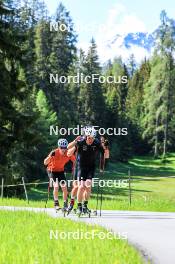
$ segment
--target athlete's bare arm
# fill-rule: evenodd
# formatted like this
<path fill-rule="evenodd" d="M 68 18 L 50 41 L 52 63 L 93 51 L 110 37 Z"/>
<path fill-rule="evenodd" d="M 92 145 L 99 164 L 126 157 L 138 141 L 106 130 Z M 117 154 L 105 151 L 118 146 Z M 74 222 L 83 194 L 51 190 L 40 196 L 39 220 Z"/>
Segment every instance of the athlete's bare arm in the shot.
<path fill-rule="evenodd" d="M 47 166 L 49 164 L 50 160 L 50 156 L 48 156 L 48 157 L 44 159 L 44 165 Z"/>
<path fill-rule="evenodd" d="M 68 149 L 67 154 L 68 157 L 72 156 L 75 152 L 76 148 L 74 145 L 72 148 Z"/>
<path fill-rule="evenodd" d="M 48 157 L 44 159 L 44 165 L 47 166 L 48 165 L 50 161 L 52 156 L 54 156 L 55 152 L 54 151 L 50 151 L 52 152 L 47 156 Z"/>
<path fill-rule="evenodd" d="M 69 150 L 75 147 L 76 143 L 75 139 L 74 141 L 70 142 L 68 145 L 67 149 Z"/>
<path fill-rule="evenodd" d="M 69 143 L 67 148 L 68 150 L 74 147 L 75 147 L 75 146 L 77 142 L 77 141 L 81 139 L 81 136 L 78 136 L 75 140 Z"/>

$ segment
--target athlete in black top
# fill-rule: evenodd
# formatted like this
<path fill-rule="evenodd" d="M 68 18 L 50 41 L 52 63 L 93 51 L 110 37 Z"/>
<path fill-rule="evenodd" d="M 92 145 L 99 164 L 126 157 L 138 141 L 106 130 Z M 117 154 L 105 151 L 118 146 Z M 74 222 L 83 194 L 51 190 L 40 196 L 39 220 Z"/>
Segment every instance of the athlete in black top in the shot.
<path fill-rule="evenodd" d="M 85 138 L 78 137 L 72 142 L 68 145 L 68 149 L 75 147 L 77 148 L 77 175 L 78 179 L 80 182 L 78 189 L 77 197 L 78 203 L 78 208 L 79 212 L 83 212 L 81 211 L 87 212 L 88 208 L 87 207 L 88 200 L 90 196 L 92 183 L 92 178 L 94 177 L 95 169 L 95 165 L 98 153 L 101 153 L 101 159 L 104 160 L 104 150 L 100 142 L 96 139 L 95 140 L 96 132 L 93 127 L 86 127 L 84 131 L 85 137 Z M 100 162 L 101 166 L 100 170 L 101 169 L 103 168 L 103 162 Z M 83 207 L 82 204 L 82 200 L 83 202 Z"/>
<path fill-rule="evenodd" d="M 91 143 L 93 144 L 88 144 L 87 139 L 82 139 L 84 140 L 77 141 L 76 145 L 77 147 L 77 172 L 78 180 L 81 180 L 86 181 L 87 179 L 91 179 L 94 177 L 96 161 L 99 152 L 100 153 L 101 153 L 102 160 L 104 160 L 103 156 L 104 154 L 104 150 L 98 139 L 93 139 L 95 140 Z M 99 163 L 102 164 L 102 162 Z M 103 168 L 102 166 L 101 169 Z"/>

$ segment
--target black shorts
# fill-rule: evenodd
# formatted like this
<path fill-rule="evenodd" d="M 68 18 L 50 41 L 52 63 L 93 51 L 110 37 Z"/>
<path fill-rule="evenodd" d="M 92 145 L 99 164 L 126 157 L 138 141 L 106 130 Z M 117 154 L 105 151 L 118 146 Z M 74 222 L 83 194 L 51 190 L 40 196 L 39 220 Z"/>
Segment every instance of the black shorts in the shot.
<path fill-rule="evenodd" d="M 53 179 L 53 180 L 56 184 L 56 179 L 58 179 L 59 184 L 60 182 L 64 183 L 65 182 L 66 184 L 66 178 L 64 172 L 65 171 L 59 172 L 52 172 L 48 171 L 48 175 L 49 179 Z"/>
<path fill-rule="evenodd" d="M 85 181 L 89 179 L 90 180 L 92 180 L 94 176 L 95 172 L 95 168 L 94 167 L 90 168 L 84 168 L 78 167 L 77 172 L 77 178 L 80 182 L 81 180 Z"/>

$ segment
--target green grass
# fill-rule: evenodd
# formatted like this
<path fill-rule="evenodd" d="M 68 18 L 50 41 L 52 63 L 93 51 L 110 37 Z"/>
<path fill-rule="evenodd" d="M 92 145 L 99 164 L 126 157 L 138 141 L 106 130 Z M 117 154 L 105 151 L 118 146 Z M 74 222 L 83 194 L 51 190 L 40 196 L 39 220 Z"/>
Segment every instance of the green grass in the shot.
<path fill-rule="evenodd" d="M 100 232 L 107 233 L 106 230 L 96 225 L 92 226 L 79 222 L 79 223 L 66 219 L 52 218 L 43 213 L 23 212 L 18 212 L 0 211 L 0 235 L 1 239 L 0 244 L 0 264 L 50 264 L 52 263 L 57 264 L 72 264 L 83 263 L 96 264 L 94 263 L 103 264 L 139 264 L 144 262 L 138 252 L 130 245 L 128 244 L 127 240 L 116 238 L 102 240 L 97 237 L 89 239 L 63 239 L 57 238 L 50 239 L 50 231 L 53 230 L 54 234 L 62 232 L 70 232 L 81 231 L 82 233 L 95 231 L 96 235 Z"/>
<path fill-rule="evenodd" d="M 110 188 L 106 187 L 102 188 L 103 196 L 103 209 L 130 210 L 159 211 L 175 212 L 175 178 L 171 178 L 175 175 L 175 154 L 169 154 L 165 160 L 159 159 L 154 159 L 150 156 L 142 157 L 135 157 L 127 163 L 111 163 L 109 167 L 103 176 L 103 179 L 108 180 L 117 180 L 128 179 L 128 170 L 130 167 L 132 178 L 131 184 L 132 190 L 132 205 L 129 204 L 129 192 L 128 188 L 118 188 L 114 187 Z M 40 207 L 44 207 L 47 196 L 47 186 L 36 187 L 36 186 L 27 190 L 28 192 L 30 201 L 29 206 Z M 3 202 L 0 198 L 0 205 L 13 205 L 28 206 L 25 200 L 9 199 L 4 199 Z M 89 206 L 92 208 L 96 208 L 96 198 L 97 188 L 93 188 L 92 194 Z M 49 200 L 48 207 L 53 207 L 53 202 Z M 69 174 L 68 177 L 72 177 Z M 61 193 L 60 195 L 60 201 L 61 199 Z M 98 177 L 97 173 L 96 177 Z"/>

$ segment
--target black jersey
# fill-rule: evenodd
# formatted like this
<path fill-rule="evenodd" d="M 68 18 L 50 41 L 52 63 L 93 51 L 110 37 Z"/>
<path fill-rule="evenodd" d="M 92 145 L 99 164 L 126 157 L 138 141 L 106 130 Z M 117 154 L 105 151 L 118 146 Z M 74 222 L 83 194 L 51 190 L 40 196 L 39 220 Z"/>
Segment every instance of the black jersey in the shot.
<path fill-rule="evenodd" d="M 101 144 L 98 139 L 95 139 L 93 143 L 90 145 L 87 144 L 85 139 L 82 140 L 77 142 L 76 147 L 77 145 L 77 161 L 80 166 L 81 167 L 85 168 L 86 167 L 95 167 L 95 163 L 96 161 L 97 155 L 99 152 L 103 155 L 100 156 L 103 156 L 104 154 L 104 150 Z"/>

